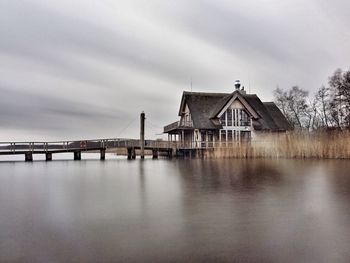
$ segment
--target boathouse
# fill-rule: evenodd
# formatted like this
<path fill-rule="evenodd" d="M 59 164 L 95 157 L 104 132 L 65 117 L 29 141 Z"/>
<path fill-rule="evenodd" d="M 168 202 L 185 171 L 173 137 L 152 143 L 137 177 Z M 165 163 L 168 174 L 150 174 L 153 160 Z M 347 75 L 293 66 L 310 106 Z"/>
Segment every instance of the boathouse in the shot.
<path fill-rule="evenodd" d="M 168 134 L 169 140 L 174 141 L 186 148 L 199 148 L 220 146 L 242 141 L 257 140 L 262 133 L 278 133 L 285 132 L 292 129 L 290 124 L 274 102 L 262 102 L 256 94 L 247 94 L 239 81 L 235 81 L 235 90 L 231 93 L 223 93 L 183 92 L 179 112 L 180 120 L 170 124 L 164 127 L 164 133 Z"/>

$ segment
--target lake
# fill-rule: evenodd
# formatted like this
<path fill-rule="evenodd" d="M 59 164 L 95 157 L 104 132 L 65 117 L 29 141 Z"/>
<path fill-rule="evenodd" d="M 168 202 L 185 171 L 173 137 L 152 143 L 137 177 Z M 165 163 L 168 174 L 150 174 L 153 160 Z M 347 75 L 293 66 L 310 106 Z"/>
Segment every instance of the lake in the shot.
<path fill-rule="evenodd" d="M 0 162 L 0 262 L 350 262 L 350 162 L 339 160 L 245 160 L 235 159 L 213 160 L 153 160 L 149 159 L 128 161 L 124 158 L 103 161 L 93 160 L 73 161 L 69 160 L 24 162 Z"/>

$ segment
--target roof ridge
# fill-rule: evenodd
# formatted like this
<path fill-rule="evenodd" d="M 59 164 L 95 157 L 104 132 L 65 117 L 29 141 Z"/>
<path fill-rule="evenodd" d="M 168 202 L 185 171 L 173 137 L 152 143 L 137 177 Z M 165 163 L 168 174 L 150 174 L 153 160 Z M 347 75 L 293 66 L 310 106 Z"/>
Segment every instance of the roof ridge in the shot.
<path fill-rule="evenodd" d="M 184 94 L 188 95 L 186 94 L 192 95 L 190 94 L 197 95 L 219 95 L 221 96 L 231 94 L 229 93 L 222 93 L 216 92 L 218 93 L 212 92 L 195 92 L 187 91 L 183 91 L 183 95 Z"/>

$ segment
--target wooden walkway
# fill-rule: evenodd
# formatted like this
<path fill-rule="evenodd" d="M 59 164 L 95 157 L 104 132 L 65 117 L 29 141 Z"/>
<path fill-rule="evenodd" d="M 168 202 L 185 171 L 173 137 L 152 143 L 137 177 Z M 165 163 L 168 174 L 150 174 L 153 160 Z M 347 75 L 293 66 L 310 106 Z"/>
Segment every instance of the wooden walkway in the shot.
<path fill-rule="evenodd" d="M 71 141 L 38 142 L 0 142 L 0 155 L 25 155 L 25 161 L 33 161 L 33 154 L 45 154 L 47 162 L 51 160 L 53 154 L 69 152 L 74 154 L 74 160 L 81 160 L 81 152 L 100 152 L 100 159 L 104 161 L 106 150 L 111 149 L 116 149 L 120 148 L 127 149 L 127 153 L 128 159 L 136 159 L 136 150 L 141 148 L 140 140 L 112 138 L 113 139 L 99 139 L 93 140 Z M 160 152 L 169 157 L 171 157 L 176 146 L 175 142 L 152 140 L 145 140 L 145 150 L 152 150 L 153 158 L 157 158 Z"/>

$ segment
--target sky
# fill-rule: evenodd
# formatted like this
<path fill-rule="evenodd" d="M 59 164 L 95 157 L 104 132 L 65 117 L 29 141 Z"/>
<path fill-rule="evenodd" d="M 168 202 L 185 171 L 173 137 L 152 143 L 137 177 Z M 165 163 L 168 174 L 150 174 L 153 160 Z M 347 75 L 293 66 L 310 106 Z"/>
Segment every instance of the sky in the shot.
<path fill-rule="evenodd" d="M 234 80 L 240 79 L 248 92 L 257 94 L 263 101 L 273 101 L 273 90 L 277 87 L 287 89 L 296 84 L 312 93 L 323 84 L 327 84 L 328 78 L 338 67 L 348 71 L 350 64 L 350 33 L 348 29 L 350 4 L 349 0 L 240 0 L 178 0 L 174 1 L 150 0 L 0 0 L 0 141 L 28 141 L 65 140 L 124 137 L 136 139 L 139 135 L 139 114 L 144 110 L 146 114 L 146 138 L 162 137 L 163 126 L 176 120 L 182 92 L 188 90 L 199 91 L 208 92 L 234 92 Z"/>

